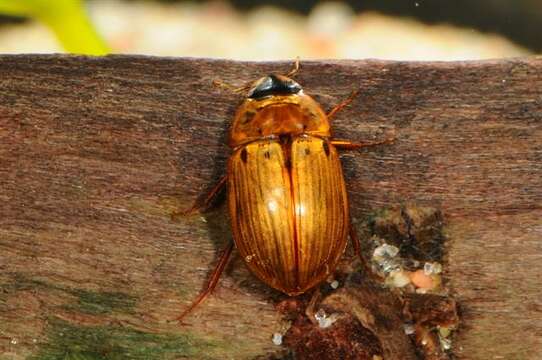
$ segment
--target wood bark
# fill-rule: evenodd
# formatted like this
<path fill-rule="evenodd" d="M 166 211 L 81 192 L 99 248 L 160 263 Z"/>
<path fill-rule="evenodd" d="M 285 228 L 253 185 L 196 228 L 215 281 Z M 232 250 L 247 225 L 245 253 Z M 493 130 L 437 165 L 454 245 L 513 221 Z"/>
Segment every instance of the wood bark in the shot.
<path fill-rule="evenodd" d="M 273 333 L 284 332 L 286 326 L 272 304 L 285 297 L 262 284 L 236 259 L 230 264 L 214 295 L 188 318 L 185 326 L 167 322 L 181 312 L 202 288 L 219 253 L 231 236 L 224 206 L 219 204 L 207 213 L 171 221 L 171 213 L 188 207 L 223 175 L 229 151 L 225 143 L 228 126 L 242 97 L 211 85 L 216 78 L 240 86 L 270 72 L 287 73 L 290 62 L 252 63 L 219 60 L 113 56 L 98 58 L 51 55 L 0 56 L 0 354 L 2 359 L 57 358 L 68 352 L 88 358 L 266 358 L 284 353 L 271 340 Z M 444 275 L 451 293 L 461 308 L 461 325 L 452 348 L 458 359 L 539 359 L 542 355 L 542 292 L 540 284 L 542 246 L 542 57 L 477 62 L 419 63 L 384 61 L 305 61 L 296 80 L 328 110 L 358 88 L 357 100 L 338 114 L 333 124 L 336 137 L 362 141 L 379 139 L 392 130 L 397 138 L 395 144 L 344 154 L 343 161 L 353 217 L 360 220 L 379 210 L 410 202 L 440 209 L 445 223 Z"/>

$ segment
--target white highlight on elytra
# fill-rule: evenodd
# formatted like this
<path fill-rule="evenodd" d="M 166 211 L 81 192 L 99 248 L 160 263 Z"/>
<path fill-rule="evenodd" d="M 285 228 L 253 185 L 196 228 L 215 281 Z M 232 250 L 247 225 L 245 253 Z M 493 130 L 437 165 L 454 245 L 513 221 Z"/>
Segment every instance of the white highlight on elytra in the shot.
<path fill-rule="evenodd" d="M 274 200 L 269 200 L 268 199 L 267 206 L 270 212 L 276 212 L 278 209 L 278 203 Z"/>

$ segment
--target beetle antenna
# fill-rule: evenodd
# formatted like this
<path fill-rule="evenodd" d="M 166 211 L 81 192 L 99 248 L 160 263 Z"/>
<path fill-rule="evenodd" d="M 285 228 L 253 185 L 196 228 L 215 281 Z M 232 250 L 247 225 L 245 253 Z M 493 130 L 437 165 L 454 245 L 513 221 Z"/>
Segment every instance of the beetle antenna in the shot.
<path fill-rule="evenodd" d="M 298 55 L 294 63 L 294 67 L 293 68 L 286 76 L 292 78 L 290 77 L 294 77 L 299 71 L 300 67 L 300 59 Z"/>
<path fill-rule="evenodd" d="M 236 94 L 248 91 L 252 85 L 253 82 L 249 82 L 240 87 L 236 87 L 223 81 L 219 79 L 215 79 L 212 84 L 224 90 L 226 90 L 235 94 Z"/>

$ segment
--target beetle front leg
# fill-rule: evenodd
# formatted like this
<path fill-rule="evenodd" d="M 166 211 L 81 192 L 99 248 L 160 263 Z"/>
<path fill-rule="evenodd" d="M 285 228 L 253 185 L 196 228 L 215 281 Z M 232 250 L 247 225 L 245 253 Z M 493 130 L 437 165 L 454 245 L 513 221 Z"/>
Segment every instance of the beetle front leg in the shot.
<path fill-rule="evenodd" d="M 385 144 L 389 144 L 394 142 L 396 136 L 392 136 L 384 140 L 371 142 L 359 142 L 357 143 L 342 139 L 331 139 L 330 143 L 340 149 L 351 150 L 367 147 Z M 359 89 L 353 91 L 348 98 L 344 100 L 333 108 L 327 115 L 328 120 L 330 120 L 340 111 L 351 103 L 355 98 L 359 92 Z"/>
<path fill-rule="evenodd" d="M 197 199 L 194 203 L 192 207 L 187 210 L 176 212 L 172 214 L 172 218 L 175 218 L 179 216 L 186 216 L 202 210 L 204 211 L 208 208 L 210 204 L 219 192 L 223 189 L 227 182 L 227 176 L 225 175 L 220 178 L 218 183 L 210 190 L 202 204 Z"/>
<path fill-rule="evenodd" d="M 208 295 L 210 295 L 215 288 L 231 256 L 234 246 L 234 242 L 230 240 L 230 242 L 222 254 L 215 268 L 212 273 L 208 283 L 205 289 L 198 296 L 189 307 L 178 316 L 175 320 L 181 322 L 183 318 L 187 315 L 196 307 L 204 301 Z"/>
<path fill-rule="evenodd" d="M 359 89 L 353 91 L 348 98 L 344 100 L 333 108 L 327 115 L 327 119 L 331 121 L 332 117 L 352 102 L 359 92 Z"/>

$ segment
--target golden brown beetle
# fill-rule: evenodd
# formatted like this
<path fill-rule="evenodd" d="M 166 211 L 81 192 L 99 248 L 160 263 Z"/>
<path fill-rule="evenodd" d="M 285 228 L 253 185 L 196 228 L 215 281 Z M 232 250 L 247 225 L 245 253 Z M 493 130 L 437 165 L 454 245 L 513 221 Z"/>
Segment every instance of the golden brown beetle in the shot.
<path fill-rule="evenodd" d="M 230 131 L 229 144 L 233 151 L 228 163 L 227 173 L 207 196 L 204 206 L 208 205 L 214 196 L 227 184 L 228 192 L 228 204 L 235 245 L 249 268 L 266 284 L 289 295 L 298 295 L 315 286 L 331 274 L 345 249 L 349 232 L 358 253 L 359 244 L 350 225 L 348 200 L 337 148 L 352 149 L 389 142 L 391 140 L 369 143 L 356 143 L 331 138 L 330 118 L 353 99 L 355 93 L 326 114 L 315 100 L 304 93 L 300 85 L 289 77 L 273 74 L 257 80 L 251 87 L 246 98 L 237 111 Z M 179 316 L 179 321 L 204 299 L 214 288 L 230 256 L 234 246 L 232 241 L 224 252 L 206 288 L 186 311 Z M 299 67 L 297 62 L 296 67 L 288 76 L 293 75 Z"/>

